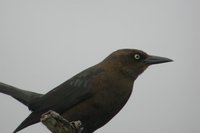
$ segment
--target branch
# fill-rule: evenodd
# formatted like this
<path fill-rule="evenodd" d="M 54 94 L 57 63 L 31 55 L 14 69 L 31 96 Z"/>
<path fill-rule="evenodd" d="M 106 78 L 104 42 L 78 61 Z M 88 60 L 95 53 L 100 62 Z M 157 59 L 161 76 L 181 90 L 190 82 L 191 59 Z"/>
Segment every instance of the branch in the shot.
<path fill-rule="evenodd" d="M 75 121 L 69 122 L 69 121 L 65 119 L 57 113 L 51 110 L 47 112 L 42 115 L 40 121 L 53 133 L 81 133 L 83 131 L 83 127 L 81 125 L 81 121 Z"/>

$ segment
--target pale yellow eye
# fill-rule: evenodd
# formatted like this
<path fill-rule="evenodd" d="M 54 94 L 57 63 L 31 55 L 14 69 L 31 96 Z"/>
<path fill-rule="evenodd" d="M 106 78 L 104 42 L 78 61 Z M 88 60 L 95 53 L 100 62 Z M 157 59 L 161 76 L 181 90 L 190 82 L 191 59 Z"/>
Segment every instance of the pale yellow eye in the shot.
<path fill-rule="evenodd" d="M 137 61 L 138 60 L 140 59 L 140 55 L 139 54 L 135 54 L 134 57 Z"/>

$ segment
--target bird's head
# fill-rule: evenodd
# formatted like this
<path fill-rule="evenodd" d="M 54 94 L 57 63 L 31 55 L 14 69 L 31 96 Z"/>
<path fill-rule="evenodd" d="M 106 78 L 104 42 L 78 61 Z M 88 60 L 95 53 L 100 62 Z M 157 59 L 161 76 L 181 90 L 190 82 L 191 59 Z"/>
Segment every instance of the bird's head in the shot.
<path fill-rule="evenodd" d="M 134 49 L 121 49 L 114 52 L 110 55 L 103 61 L 106 65 L 106 67 L 111 69 L 113 71 L 120 73 L 124 75 L 133 78 L 131 79 L 136 79 L 147 67 L 151 65 L 158 64 L 162 63 L 171 62 L 172 60 L 168 58 L 156 56 L 150 55 L 140 50 Z"/>

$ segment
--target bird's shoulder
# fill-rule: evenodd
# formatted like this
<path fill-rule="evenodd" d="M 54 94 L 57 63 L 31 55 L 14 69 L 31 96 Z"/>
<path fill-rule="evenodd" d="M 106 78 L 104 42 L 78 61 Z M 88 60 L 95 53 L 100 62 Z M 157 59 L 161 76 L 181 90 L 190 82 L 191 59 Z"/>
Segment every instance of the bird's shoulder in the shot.
<path fill-rule="evenodd" d="M 74 76 L 60 85 L 56 87 L 52 90 L 47 93 L 36 103 L 32 106 L 37 110 L 38 110 L 42 111 L 51 109 L 60 112 L 62 112 L 62 110 L 69 108 L 88 98 L 92 96 L 91 92 L 92 94 L 91 88 L 92 90 L 91 84 L 92 80 L 97 76 L 103 72 L 103 70 L 94 66 L 87 69 Z"/>
<path fill-rule="evenodd" d="M 89 88 L 90 88 L 90 82 L 102 73 L 104 72 L 104 70 L 95 66 L 94 66 L 92 67 L 91 67 L 81 72 L 73 77 L 67 81 L 67 85 L 68 84 L 74 87 Z"/>

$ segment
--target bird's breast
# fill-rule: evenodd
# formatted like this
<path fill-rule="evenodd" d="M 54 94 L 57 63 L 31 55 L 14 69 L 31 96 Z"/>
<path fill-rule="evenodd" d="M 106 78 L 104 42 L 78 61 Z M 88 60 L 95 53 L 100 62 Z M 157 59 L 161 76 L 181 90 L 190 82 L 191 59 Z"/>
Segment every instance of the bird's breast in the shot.
<path fill-rule="evenodd" d="M 95 80 L 92 85 L 93 85 L 93 94 L 94 92 L 92 103 L 92 108 L 97 111 L 99 117 L 105 117 L 106 122 L 105 120 L 104 122 L 106 123 L 112 118 L 121 110 L 128 100 L 131 94 L 133 86 L 133 82 L 115 78 L 112 79 L 108 77 L 101 77 L 103 78 L 99 78 L 99 80 Z"/>

